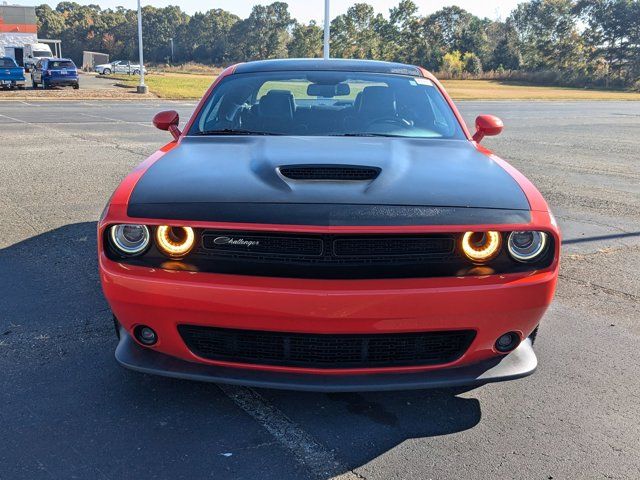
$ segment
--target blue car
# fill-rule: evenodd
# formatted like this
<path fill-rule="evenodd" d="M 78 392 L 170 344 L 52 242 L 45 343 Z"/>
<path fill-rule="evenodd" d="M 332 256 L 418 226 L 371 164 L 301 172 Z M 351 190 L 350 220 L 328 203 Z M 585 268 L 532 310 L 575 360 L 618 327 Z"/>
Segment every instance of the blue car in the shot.
<path fill-rule="evenodd" d="M 25 84 L 24 69 L 18 66 L 14 59 L 9 57 L 0 57 L 0 85 L 3 89 L 24 88 Z"/>
<path fill-rule="evenodd" d="M 31 73 L 32 82 L 34 88 L 42 87 L 44 89 L 56 86 L 71 86 L 75 89 L 79 89 L 79 79 L 77 67 L 71 59 L 61 58 L 47 58 L 39 61 Z"/>

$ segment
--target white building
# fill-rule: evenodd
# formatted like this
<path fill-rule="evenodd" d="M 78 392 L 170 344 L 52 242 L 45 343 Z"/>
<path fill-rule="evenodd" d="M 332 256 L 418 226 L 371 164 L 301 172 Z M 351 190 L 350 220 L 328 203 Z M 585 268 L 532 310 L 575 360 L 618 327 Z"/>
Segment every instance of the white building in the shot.
<path fill-rule="evenodd" d="M 27 45 L 38 43 L 37 32 L 37 20 L 35 11 L 35 7 L 7 5 L 0 4 L 0 56 L 5 56 L 6 47 L 14 47 L 18 49 Z M 19 58 L 17 53 L 14 58 Z"/>

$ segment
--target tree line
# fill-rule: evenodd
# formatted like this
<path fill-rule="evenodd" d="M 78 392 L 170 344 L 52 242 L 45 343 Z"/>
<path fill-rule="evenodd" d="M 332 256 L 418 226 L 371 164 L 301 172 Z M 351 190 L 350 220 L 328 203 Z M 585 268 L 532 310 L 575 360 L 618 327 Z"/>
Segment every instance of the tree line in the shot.
<path fill-rule="evenodd" d="M 640 89 L 640 0 L 533 0 L 519 4 L 504 21 L 481 18 L 453 5 L 426 16 L 420 16 L 413 0 L 401 0 L 384 16 L 365 3 L 357 3 L 331 21 L 331 55 L 340 58 L 369 58 L 418 64 L 451 77 L 507 74 L 545 83 L 584 86 L 628 87 Z M 256 5 L 249 16 L 243 19 L 220 8 L 188 15 L 177 6 L 143 7 L 143 36 L 145 60 L 152 63 L 174 63 L 195 62 L 220 66 L 242 61 L 289 57 L 322 57 L 322 27 L 314 22 L 301 23 L 292 18 L 286 3 L 277 1 L 269 5 Z M 40 37 L 61 39 L 65 54 L 80 62 L 83 50 L 106 52 L 114 59 L 136 60 L 137 56 L 137 11 L 123 8 L 102 9 L 97 5 L 80 5 L 74 2 L 61 2 L 53 9 L 46 4 L 36 7 Z"/>

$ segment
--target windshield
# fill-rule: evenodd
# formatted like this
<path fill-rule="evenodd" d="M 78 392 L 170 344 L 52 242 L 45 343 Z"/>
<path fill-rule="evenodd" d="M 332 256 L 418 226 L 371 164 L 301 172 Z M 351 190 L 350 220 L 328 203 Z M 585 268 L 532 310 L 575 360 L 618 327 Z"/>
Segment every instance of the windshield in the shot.
<path fill-rule="evenodd" d="M 0 68 L 14 68 L 17 66 L 13 59 L 7 58 L 0 58 Z"/>
<path fill-rule="evenodd" d="M 399 75 L 325 71 L 235 74 L 224 78 L 207 100 L 190 130 L 189 135 L 222 135 L 226 134 L 358 136 L 393 136 L 423 138 L 464 138 L 460 125 L 438 88 L 429 79 Z"/>
<path fill-rule="evenodd" d="M 51 57 L 52 55 L 53 54 L 49 51 L 43 50 L 36 50 L 34 51 L 33 52 L 33 56 L 36 57 Z"/>

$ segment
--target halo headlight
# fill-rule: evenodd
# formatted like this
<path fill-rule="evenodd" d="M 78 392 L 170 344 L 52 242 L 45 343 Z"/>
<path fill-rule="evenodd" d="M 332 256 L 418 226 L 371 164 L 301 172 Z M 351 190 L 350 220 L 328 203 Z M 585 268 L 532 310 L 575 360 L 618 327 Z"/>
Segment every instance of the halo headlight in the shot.
<path fill-rule="evenodd" d="M 500 251 L 502 240 L 501 234 L 496 231 L 488 231 L 486 232 L 468 232 L 464 233 L 461 243 L 462 252 L 470 260 L 475 263 L 484 263 L 496 257 Z"/>
<path fill-rule="evenodd" d="M 109 236 L 112 246 L 122 254 L 127 255 L 137 255 L 143 252 L 148 247 L 150 240 L 150 236 L 148 228 L 144 225 L 130 224 L 118 224 L 110 227 Z"/>
<path fill-rule="evenodd" d="M 545 232 L 535 231 L 513 231 L 508 238 L 508 250 L 511 257 L 520 262 L 529 262 L 533 261 L 545 252 L 548 242 L 548 236 Z"/>
<path fill-rule="evenodd" d="M 155 234 L 156 243 L 160 251 L 171 258 L 178 258 L 183 257 L 191 251 L 195 243 L 195 235 L 193 229 L 189 227 L 158 226 Z"/>

